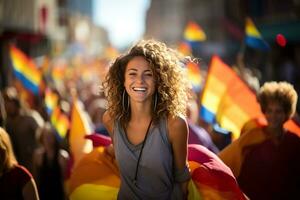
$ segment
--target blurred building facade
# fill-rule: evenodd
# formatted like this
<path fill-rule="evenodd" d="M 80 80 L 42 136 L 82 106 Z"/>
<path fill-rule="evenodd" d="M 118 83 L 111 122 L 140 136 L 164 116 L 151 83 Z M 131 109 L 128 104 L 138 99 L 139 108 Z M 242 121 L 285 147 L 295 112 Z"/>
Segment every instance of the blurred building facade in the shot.
<path fill-rule="evenodd" d="M 209 56 L 214 52 L 224 56 L 227 52 L 225 51 L 226 41 L 226 37 L 224 37 L 224 27 L 222 24 L 222 20 L 224 17 L 224 2 L 217 0 L 204 0 L 200 1 L 194 0 L 167 0 L 162 2 L 158 0 L 152 0 L 147 16 L 145 37 L 151 38 L 152 37 L 165 42 L 170 45 L 174 46 L 184 39 L 183 36 L 185 27 L 189 21 L 193 21 L 199 24 L 203 29 L 207 36 L 207 41 L 201 44 L 201 49 L 195 49 L 194 56 L 209 59 Z"/>
<path fill-rule="evenodd" d="M 300 94 L 300 1 L 296 0 L 279 1 L 269 0 L 230 0 L 226 1 L 222 0 L 178 0 L 174 1 L 170 0 L 166 0 L 162 2 L 158 0 L 152 0 L 152 2 L 147 16 L 146 29 L 146 37 L 153 37 L 172 45 L 175 45 L 183 39 L 183 31 L 188 21 L 194 21 L 202 27 L 207 36 L 207 40 L 201 44 L 197 50 L 193 51 L 193 55 L 203 59 L 207 64 L 212 54 L 218 54 L 224 61 L 230 65 L 237 65 L 238 53 L 242 52 L 244 64 L 247 68 L 251 69 L 253 73 L 259 80 L 261 85 L 264 81 L 277 80 L 275 81 L 284 80 L 293 84 Z M 253 21 L 264 39 L 270 44 L 271 50 L 267 52 L 263 52 L 256 49 L 252 49 L 246 46 L 244 42 L 245 34 L 245 21 L 246 17 L 250 17 Z M 277 34 L 281 34 L 286 38 L 287 44 L 281 47 L 276 40 Z"/>
<path fill-rule="evenodd" d="M 29 55 L 35 57 L 48 53 L 50 48 L 50 36 L 56 37 L 60 30 L 56 23 L 56 19 L 57 7 L 55 1 L 47 0 L 30 0 L 26 1 L 18 0 L 11 0 L 9 1 L 1 1 L 0 6 L 0 49 L 1 81 L 0 83 L 1 89 L 11 83 L 13 78 L 11 64 L 9 54 L 9 45 L 13 44 L 19 47 Z"/>
<path fill-rule="evenodd" d="M 36 58 L 46 55 L 54 56 L 59 55 L 66 51 L 72 56 L 75 48 L 75 52 L 84 49 L 85 53 L 96 56 L 103 51 L 104 46 L 108 44 L 108 39 L 107 32 L 102 28 L 94 25 L 92 17 L 93 15 L 93 0 L 25 0 L 12 0 L 6 1 L 1 0 L 0 3 L 0 71 L 0 90 L 6 86 L 11 84 L 13 77 L 11 63 L 8 50 L 10 44 L 14 44 L 32 58 Z"/>

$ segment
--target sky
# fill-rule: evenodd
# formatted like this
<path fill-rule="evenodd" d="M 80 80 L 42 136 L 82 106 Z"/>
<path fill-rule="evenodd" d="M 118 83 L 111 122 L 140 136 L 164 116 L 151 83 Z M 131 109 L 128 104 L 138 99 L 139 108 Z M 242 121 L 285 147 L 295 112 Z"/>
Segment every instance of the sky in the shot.
<path fill-rule="evenodd" d="M 146 12 L 150 5 L 150 0 L 94 0 L 93 4 L 94 12 L 94 20 L 96 24 L 101 26 L 107 30 L 110 41 L 112 45 L 120 49 L 123 49 L 131 45 L 138 40 L 143 36 L 145 30 Z"/>

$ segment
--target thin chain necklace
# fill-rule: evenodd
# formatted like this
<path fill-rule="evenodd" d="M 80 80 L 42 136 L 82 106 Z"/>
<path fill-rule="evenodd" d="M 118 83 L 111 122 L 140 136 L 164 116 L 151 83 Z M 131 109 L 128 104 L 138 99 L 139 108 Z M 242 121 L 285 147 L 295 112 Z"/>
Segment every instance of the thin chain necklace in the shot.
<path fill-rule="evenodd" d="M 138 159 L 136 166 L 135 172 L 135 176 L 133 181 L 134 185 L 137 185 L 137 177 L 139 166 L 140 161 L 144 147 L 146 142 L 150 127 L 152 123 L 152 118 L 149 124 L 146 132 L 145 137 L 142 144 L 141 150 L 139 154 Z"/>

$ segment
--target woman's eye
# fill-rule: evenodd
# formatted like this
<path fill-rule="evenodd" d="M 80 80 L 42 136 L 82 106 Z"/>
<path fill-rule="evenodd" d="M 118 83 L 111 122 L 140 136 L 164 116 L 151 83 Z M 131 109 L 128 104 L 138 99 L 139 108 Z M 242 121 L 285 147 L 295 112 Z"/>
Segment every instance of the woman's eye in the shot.
<path fill-rule="evenodd" d="M 129 73 L 129 76 L 133 76 L 137 74 L 135 73 Z"/>
<path fill-rule="evenodd" d="M 147 76 L 152 77 L 152 74 L 148 73 L 149 74 L 144 74 Z"/>

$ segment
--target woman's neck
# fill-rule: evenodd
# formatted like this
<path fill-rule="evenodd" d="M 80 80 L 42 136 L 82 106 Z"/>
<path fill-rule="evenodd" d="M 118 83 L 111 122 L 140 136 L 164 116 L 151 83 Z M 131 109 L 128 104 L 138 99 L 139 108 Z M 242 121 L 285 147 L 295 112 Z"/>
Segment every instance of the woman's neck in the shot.
<path fill-rule="evenodd" d="M 278 139 L 282 138 L 282 137 L 284 133 L 285 132 L 283 127 L 280 128 L 266 127 L 267 131 L 271 137 Z"/>
<path fill-rule="evenodd" d="M 141 103 L 136 103 L 131 105 L 131 121 L 142 121 L 146 119 L 146 120 L 151 118 L 152 113 L 151 110 L 151 104 Z"/>

